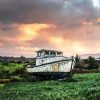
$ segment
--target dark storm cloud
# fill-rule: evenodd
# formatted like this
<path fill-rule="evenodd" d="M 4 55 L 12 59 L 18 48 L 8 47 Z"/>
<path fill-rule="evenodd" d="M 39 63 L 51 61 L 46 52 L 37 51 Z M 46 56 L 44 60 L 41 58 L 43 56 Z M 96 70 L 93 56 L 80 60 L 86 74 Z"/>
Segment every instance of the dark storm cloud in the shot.
<path fill-rule="evenodd" d="M 7 31 L 16 30 L 17 28 L 16 24 L 9 25 L 9 24 L 0 23 L 0 30 L 5 31 Z"/>
<path fill-rule="evenodd" d="M 13 38 L 17 36 L 19 32 L 18 32 L 17 28 L 18 30 L 18 26 L 15 24 L 10 25 L 8 24 L 0 23 L 0 39 L 3 39 L 5 41 L 4 39 L 10 38 L 14 39 Z"/>
<path fill-rule="evenodd" d="M 0 22 L 5 23 L 38 23 L 51 23 L 59 25 L 63 27 L 72 27 L 79 26 L 81 21 L 84 20 L 90 20 L 94 19 L 98 17 L 100 17 L 100 13 L 99 15 L 100 10 L 97 10 L 97 9 L 93 7 L 92 0 L 0 0 Z"/>
<path fill-rule="evenodd" d="M 62 16 L 63 14 L 63 20 L 60 20 L 60 21 L 62 24 L 64 28 L 65 26 L 69 28 L 73 27 L 76 28 L 74 27 L 79 27 L 81 24 L 81 22 L 86 21 L 90 21 L 95 19 L 96 18 L 100 17 L 100 12 L 99 14 L 100 10 L 100 9 L 97 9 L 93 7 L 93 5 L 92 0 L 67 0 L 69 1 L 66 0 L 63 10 Z M 64 26 L 63 24 L 64 22 Z"/>
<path fill-rule="evenodd" d="M 3 22 L 19 22 L 24 23 L 29 22 L 27 23 L 37 22 L 41 22 L 39 23 L 47 22 L 51 19 L 53 19 L 52 17 L 56 16 L 54 14 L 58 13 L 58 10 L 59 12 L 62 6 L 63 2 L 59 0 L 58 1 L 56 0 L 57 1 L 49 0 L 7 0 L 9 1 L 5 0 L 1 0 L 0 3 L 0 21 Z"/>

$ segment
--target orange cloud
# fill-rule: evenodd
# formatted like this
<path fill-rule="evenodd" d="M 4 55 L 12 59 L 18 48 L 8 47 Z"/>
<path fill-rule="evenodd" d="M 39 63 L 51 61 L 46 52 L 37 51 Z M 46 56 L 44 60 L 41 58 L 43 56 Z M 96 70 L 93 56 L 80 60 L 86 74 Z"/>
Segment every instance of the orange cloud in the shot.
<path fill-rule="evenodd" d="M 0 47 L 4 46 L 2 45 L 4 44 L 0 43 Z"/>
<path fill-rule="evenodd" d="M 29 56 L 35 55 L 35 51 L 39 50 L 39 48 L 34 47 L 30 47 L 26 46 L 28 47 L 22 46 L 17 47 L 15 49 L 16 53 L 19 53 L 21 55 L 31 55 Z"/>
<path fill-rule="evenodd" d="M 100 22 L 100 18 L 97 18 L 96 21 L 99 22 Z"/>
<path fill-rule="evenodd" d="M 31 40 L 35 38 L 37 35 L 38 37 L 38 31 L 43 30 L 41 29 L 46 29 L 50 27 L 50 25 L 44 24 L 23 24 L 19 26 L 19 30 L 21 34 L 19 35 L 18 39 L 24 41 Z"/>
<path fill-rule="evenodd" d="M 92 25 L 94 23 L 90 22 L 84 21 L 80 24 L 85 25 Z"/>
<path fill-rule="evenodd" d="M 16 57 L 17 56 L 21 56 L 22 55 L 27 57 L 31 57 L 36 56 L 35 50 L 36 51 L 40 49 L 35 47 L 31 47 L 25 46 L 27 47 L 23 46 L 18 46 L 20 47 L 16 47 L 12 49 L 13 48 L 8 48 L 7 50 L 4 48 L 0 48 L 0 53 L 1 55 L 10 56 L 12 55 Z M 11 53 L 11 54 L 10 55 L 10 53 Z"/>
<path fill-rule="evenodd" d="M 44 48 L 45 49 L 51 49 L 63 51 L 66 56 L 69 56 L 77 54 L 75 53 L 82 54 L 92 53 L 96 53 L 100 52 L 100 48 L 99 50 L 100 44 L 99 38 L 100 36 L 100 30 L 99 25 L 91 25 L 86 23 L 88 22 L 83 22 L 86 24 L 88 24 L 77 28 L 69 29 L 65 29 L 58 27 L 54 25 L 46 24 L 19 24 L 11 25 L 10 27 L 14 29 L 12 31 L 12 29 L 5 31 L 7 30 L 1 30 L 0 37 L 1 42 L 0 43 L 1 48 L 3 43 L 5 50 L 3 48 L 0 52 L 2 54 L 6 55 L 10 55 L 9 51 L 10 53 L 11 51 L 11 55 L 19 56 L 21 55 L 28 56 L 32 56 L 34 55 L 36 50 Z M 99 17 L 97 20 L 99 21 Z M 9 45 L 9 49 L 8 47 Z"/>
<path fill-rule="evenodd" d="M 100 22 L 100 18 L 95 18 L 95 19 L 88 21 L 81 21 L 81 24 L 84 25 L 92 25 L 96 24 Z"/>

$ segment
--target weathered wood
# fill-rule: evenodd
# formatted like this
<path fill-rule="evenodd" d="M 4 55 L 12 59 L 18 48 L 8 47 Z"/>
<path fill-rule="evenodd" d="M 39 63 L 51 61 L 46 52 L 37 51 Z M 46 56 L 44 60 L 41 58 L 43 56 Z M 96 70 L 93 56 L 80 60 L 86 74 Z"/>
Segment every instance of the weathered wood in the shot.
<path fill-rule="evenodd" d="M 72 55 L 72 61 L 70 71 L 70 78 L 72 78 L 73 73 L 72 69 L 73 69 L 74 57 Z"/>

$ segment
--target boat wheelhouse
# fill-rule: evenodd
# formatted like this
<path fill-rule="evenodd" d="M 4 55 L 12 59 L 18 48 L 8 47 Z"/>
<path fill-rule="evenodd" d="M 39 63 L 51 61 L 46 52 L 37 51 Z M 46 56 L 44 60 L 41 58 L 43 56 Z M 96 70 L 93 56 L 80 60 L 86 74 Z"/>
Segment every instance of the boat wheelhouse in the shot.
<path fill-rule="evenodd" d="M 37 65 L 33 66 L 28 65 L 27 70 L 27 72 L 31 73 L 35 76 L 43 78 L 59 78 L 57 79 L 65 78 L 69 78 L 71 76 L 71 72 L 74 66 L 74 58 L 72 57 L 68 58 L 68 57 L 63 56 L 63 52 L 59 51 L 51 50 L 47 50 L 41 49 L 43 50 L 36 51 L 37 55 L 36 60 L 36 64 Z"/>

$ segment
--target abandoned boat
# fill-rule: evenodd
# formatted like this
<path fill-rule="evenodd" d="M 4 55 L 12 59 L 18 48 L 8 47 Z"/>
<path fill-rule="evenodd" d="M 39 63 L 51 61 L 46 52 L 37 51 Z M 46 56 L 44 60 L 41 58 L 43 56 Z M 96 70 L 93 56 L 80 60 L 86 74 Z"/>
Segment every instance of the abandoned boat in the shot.
<path fill-rule="evenodd" d="M 43 49 L 35 52 L 37 52 L 36 63 L 36 65 L 35 66 L 29 65 L 28 65 L 26 69 L 28 70 L 26 71 L 37 77 L 44 78 L 55 78 L 59 79 L 66 78 L 70 78 L 72 74 L 72 70 L 74 66 L 74 57 L 70 57 L 70 58 L 63 56 L 63 52 L 51 50 L 45 50 Z"/>

